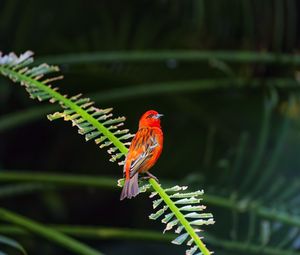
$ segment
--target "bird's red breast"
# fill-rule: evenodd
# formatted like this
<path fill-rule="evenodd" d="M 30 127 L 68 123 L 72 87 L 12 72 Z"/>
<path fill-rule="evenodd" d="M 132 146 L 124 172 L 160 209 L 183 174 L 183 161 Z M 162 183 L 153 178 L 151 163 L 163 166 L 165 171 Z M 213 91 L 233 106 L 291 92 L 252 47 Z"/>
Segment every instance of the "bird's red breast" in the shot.
<path fill-rule="evenodd" d="M 161 129 L 160 122 L 160 114 L 155 111 L 151 110 L 144 113 L 139 122 L 139 129 L 136 134 L 131 143 L 126 159 L 124 170 L 126 174 L 126 179 L 128 179 L 136 173 L 136 172 L 141 173 L 148 171 L 156 162 L 160 155 L 162 151 L 163 145 L 163 133 Z"/>
<path fill-rule="evenodd" d="M 139 192 L 138 179 L 138 174 L 147 172 L 156 162 L 160 155 L 162 151 L 163 145 L 163 133 L 161 129 L 160 122 L 160 117 L 163 115 L 153 110 L 150 110 L 143 114 L 139 122 L 139 128 L 132 141 L 125 161 L 124 169 L 125 181 L 123 189 L 121 195 L 120 199 L 135 197 Z M 151 176 L 149 172 L 148 175 Z"/>

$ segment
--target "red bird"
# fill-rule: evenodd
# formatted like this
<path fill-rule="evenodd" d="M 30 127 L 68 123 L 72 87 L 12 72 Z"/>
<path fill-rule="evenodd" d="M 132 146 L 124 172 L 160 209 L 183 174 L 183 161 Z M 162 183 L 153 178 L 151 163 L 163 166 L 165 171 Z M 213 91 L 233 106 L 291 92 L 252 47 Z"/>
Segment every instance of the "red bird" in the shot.
<path fill-rule="evenodd" d="M 145 113 L 141 116 L 139 123 L 139 128 L 136 134 L 131 143 L 128 154 L 127 154 L 124 167 L 125 183 L 121 195 L 120 200 L 123 200 L 125 198 L 130 198 L 134 197 L 139 193 L 138 178 L 138 173 L 145 173 L 151 178 L 157 178 L 147 171 L 155 164 L 159 157 L 162 151 L 163 145 L 163 134 L 160 123 L 160 119 L 163 115 L 154 110 L 150 110 Z"/>

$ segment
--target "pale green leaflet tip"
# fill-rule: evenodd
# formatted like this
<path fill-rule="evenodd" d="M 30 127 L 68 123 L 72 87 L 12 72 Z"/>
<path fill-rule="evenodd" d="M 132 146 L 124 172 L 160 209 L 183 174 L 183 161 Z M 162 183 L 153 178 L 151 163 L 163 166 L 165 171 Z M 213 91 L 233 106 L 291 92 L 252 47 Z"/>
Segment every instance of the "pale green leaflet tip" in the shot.
<path fill-rule="evenodd" d="M 187 239 L 189 235 L 188 233 L 185 233 L 179 236 L 171 242 L 174 244 L 179 245 L 180 245 Z"/>

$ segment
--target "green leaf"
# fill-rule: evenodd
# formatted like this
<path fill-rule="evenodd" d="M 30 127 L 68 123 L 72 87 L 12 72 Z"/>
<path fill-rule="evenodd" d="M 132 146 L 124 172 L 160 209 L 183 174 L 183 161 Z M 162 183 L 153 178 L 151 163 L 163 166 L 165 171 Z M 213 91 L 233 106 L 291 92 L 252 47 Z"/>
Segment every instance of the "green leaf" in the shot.
<path fill-rule="evenodd" d="M 0 235 L 0 244 L 3 244 L 10 247 L 15 249 L 21 252 L 22 254 L 27 255 L 27 254 L 24 248 L 16 241 L 10 238 L 6 237 L 2 235 Z"/>
<path fill-rule="evenodd" d="M 187 238 L 189 235 L 188 233 L 183 233 L 185 234 L 182 234 L 172 241 L 173 244 L 181 245 Z"/>

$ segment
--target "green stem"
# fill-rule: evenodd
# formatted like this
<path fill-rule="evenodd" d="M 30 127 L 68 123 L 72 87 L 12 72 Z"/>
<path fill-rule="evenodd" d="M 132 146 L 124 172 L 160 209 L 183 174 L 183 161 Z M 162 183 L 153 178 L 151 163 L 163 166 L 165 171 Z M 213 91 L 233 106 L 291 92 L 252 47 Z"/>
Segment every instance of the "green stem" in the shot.
<path fill-rule="evenodd" d="M 111 177 L 97 176 L 80 175 L 66 174 L 50 173 L 46 173 L 23 171 L 5 171 L 1 170 L 0 173 L 0 182 L 27 182 L 45 184 L 52 184 L 66 186 L 77 186 L 96 187 L 108 189 L 117 189 L 116 184 L 116 178 Z"/>
<path fill-rule="evenodd" d="M 298 55 L 290 54 L 281 54 L 269 52 L 238 51 L 204 51 L 182 50 L 157 50 L 155 51 L 123 51 L 101 52 L 67 54 L 61 55 L 40 57 L 35 61 L 38 63 L 67 64 L 85 64 L 98 63 L 125 62 L 133 63 L 142 62 L 164 62 L 173 59 L 185 62 L 193 62 L 208 61 L 212 59 L 219 59 L 217 60 L 233 63 L 270 63 L 293 64 L 297 65 L 300 64 L 300 58 Z"/>
<path fill-rule="evenodd" d="M 30 232 L 37 234 L 46 238 L 78 254 L 83 255 L 103 255 L 103 254 L 83 244 L 78 241 L 73 239 L 49 227 L 44 226 L 34 221 L 9 211 L 3 208 L 0 208 L 0 218 L 5 221 L 9 222 L 18 226 L 26 229 Z"/>
<path fill-rule="evenodd" d="M 187 232 L 193 239 L 195 243 L 199 248 L 203 254 L 204 255 L 209 255 L 211 254 L 209 250 L 206 247 L 190 224 L 183 215 L 178 208 L 166 193 L 156 181 L 152 177 L 151 179 L 150 177 L 149 182 L 155 190 L 174 214 L 179 221 L 184 227 Z"/>
<path fill-rule="evenodd" d="M 271 255 L 299 255 L 299 252 L 294 252 L 289 249 L 279 249 L 275 247 L 265 246 L 254 244 L 250 244 L 246 242 L 234 241 L 228 240 L 224 240 L 211 236 L 206 235 L 205 238 L 206 236 L 207 241 L 216 247 L 218 247 L 224 250 L 238 251 L 238 253 L 233 253 L 236 254 L 250 254 Z"/>
<path fill-rule="evenodd" d="M 15 112 L 12 112 L 1 116 L 0 121 L 0 133 L 13 128 L 16 127 L 20 128 L 21 126 L 34 121 L 43 117 L 47 114 L 51 113 L 58 110 L 59 108 L 58 106 L 54 105 L 39 105 L 41 106 L 36 106 L 26 109 Z"/>
<path fill-rule="evenodd" d="M 138 229 L 124 228 L 116 228 L 97 226 L 91 226 L 57 225 L 49 225 L 49 227 L 57 231 L 80 238 L 101 239 L 114 239 L 137 240 L 143 240 L 161 242 L 168 242 L 173 240 L 178 235 L 170 233 L 166 233 L 162 236 L 161 232 Z M 2 225 L 0 228 L 0 233 L 8 235 L 16 235 L 14 234 L 25 235 L 29 233 L 22 228 L 9 225 Z"/>
<path fill-rule="evenodd" d="M 39 191 L 44 190 L 49 190 L 55 188 L 51 185 L 44 185 L 40 183 L 17 183 L 19 184 L 14 184 L 2 185 L 0 188 L 0 198 L 4 198 L 14 196 L 19 194 L 22 195 Z"/>

